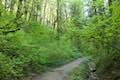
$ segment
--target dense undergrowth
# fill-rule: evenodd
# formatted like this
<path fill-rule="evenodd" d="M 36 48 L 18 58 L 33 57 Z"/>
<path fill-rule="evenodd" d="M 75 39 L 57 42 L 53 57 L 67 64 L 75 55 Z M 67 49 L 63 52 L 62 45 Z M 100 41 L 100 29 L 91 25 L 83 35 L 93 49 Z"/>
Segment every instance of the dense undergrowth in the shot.
<path fill-rule="evenodd" d="M 23 22 L 25 23 L 22 23 L 20 30 L 14 31 L 10 31 L 16 29 L 16 23 L 10 23 L 9 27 L 3 28 L 1 27 L 4 26 L 5 25 L 10 21 L 9 18 L 11 19 L 13 18 L 8 16 L 4 17 L 4 15 L 3 15 L 0 22 L 1 22 L 1 26 L 0 32 L 1 30 L 0 37 L 0 80 L 15 80 L 20 79 L 28 74 L 33 73 L 41 73 L 51 67 L 54 67 L 68 62 L 74 59 L 75 58 L 79 57 L 79 53 L 77 50 L 69 40 L 67 41 L 65 41 L 65 37 L 61 37 L 60 41 L 56 39 L 56 32 L 50 28 L 46 26 L 36 22 L 30 21 L 32 22 L 28 22 L 20 20 L 18 21 Z M 6 20 L 5 18 L 7 17 L 8 19 Z"/>
<path fill-rule="evenodd" d="M 90 55 L 94 56 L 86 63 L 79 66 L 81 67 L 77 69 L 78 70 L 73 71 L 71 77 L 72 75 L 71 80 L 118 80 L 120 79 L 120 75 L 119 71 L 120 71 L 119 65 L 120 57 L 120 38 L 120 9 L 119 2 L 113 2 L 112 7 L 111 5 L 112 12 L 110 16 L 107 15 L 109 14 L 98 15 L 91 18 L 90 19 L 88 22 L 87 26 L 79 31 L 79 36 L 80 50 L 81 50 L 83 54 L 84 52 L 83 56 Z M 92 62 L 95 65 L 88 64 Z M 93 70 L 89 69 L 92 68 L 93 68 Z"/>
<path fill-rule="evenodd" d="M 68 21 L 66 20 L 64 24 L 58 20 L 59 25 L 63 27 L 63 29 L 59 31 L 55 29 L 51 29 L 54 27 L 43 25 L 42 23 L 32 20 L 32 18 L 28 21 L 24 20 L 24 17 L 20 18 L 14 13 L 10 13 L 10 11 L 6 11 L 3 7 L 4 7 L 0 2 L 0 80 L 15 80 L 22 79 L 22 77 L 26 76 L 31 73 L 41 73 L 49 68 L 50 68 L 63 64 L 81 56 L 83 57 L 90 56 L 92 57 L 88 61 L 81 64 L 79 68 L 75 69 L 71 74 L 70 80 L 97 80 L 95 79 L 102 80 L 119 80 L 120 76 L 120 70 L 119 66 L 120 62 L 120 1 L 116 0 L 118 2 L 112 2 L 111 6 L 108 7 L 111 9 L 106 9 L 105 11 L 97 10 L 102 12 L 103 13 L 97 12 L 95 13 L 97 14 L 92 14 L 92 16 L 85 17 L 81 17 L 79 11 L 77 7 L 73 5 L 73 11 L 72 15 Z M 96 4 L 101 3 L 101 2 L 97 0 L 99 2 L 95 4 L 98 9 L 102 6 Z M 58 33 L 60 33 L 59 40 L 57 39 L 58 35 Z"/>

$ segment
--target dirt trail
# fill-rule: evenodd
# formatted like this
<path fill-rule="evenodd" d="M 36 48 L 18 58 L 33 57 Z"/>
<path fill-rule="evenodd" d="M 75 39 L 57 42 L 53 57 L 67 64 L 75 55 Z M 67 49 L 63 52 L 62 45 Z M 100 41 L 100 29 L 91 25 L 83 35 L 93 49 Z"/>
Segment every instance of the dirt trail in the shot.
<path fill-rule="evenodd" d="M 74 69 L 75 68 L 79 66 L 79 64 L 84 60 L 82 59 L 78 59 L 74 61 L 73 61 L 58 68 L 56 68 L 52 70 L 41 75 L 36 75 L 38 76 L 31 77 L 31 79 L 25 79 L 28 80 L 69 80 L 68 77 L 68 73 Z"/>

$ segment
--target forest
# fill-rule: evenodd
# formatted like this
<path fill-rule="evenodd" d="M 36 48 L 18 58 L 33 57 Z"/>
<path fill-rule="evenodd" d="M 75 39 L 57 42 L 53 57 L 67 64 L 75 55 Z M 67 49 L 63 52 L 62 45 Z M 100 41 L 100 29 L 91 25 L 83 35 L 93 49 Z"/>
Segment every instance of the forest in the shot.
<path fill-rule="evenodd" d="M 58 67 L 71 63 L 72 64 L 66 66 L 68 69 L 76 65 L 78 66 L 72 70 L 66 75 L 70 78 L 64 79 L 59 79 L 52 77 L 54 79 L 28 79 L 31 80 L 120 80 L 120 0 L 0 0 L 0 80 L 28 80 L 27 77 L 35 75 L 41 75 L 46 72 Z M 79 65 L 70 62 L 81 58 L 81 62 Z"/>

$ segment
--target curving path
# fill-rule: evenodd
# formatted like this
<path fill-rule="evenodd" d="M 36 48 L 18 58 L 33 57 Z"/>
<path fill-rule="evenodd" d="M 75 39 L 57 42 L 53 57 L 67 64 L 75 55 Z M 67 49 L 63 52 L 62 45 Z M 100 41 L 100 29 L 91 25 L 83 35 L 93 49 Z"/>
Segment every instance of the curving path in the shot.
<path fill-rule="evenodd" d="M 56 68 L 52 70 L 41 75 L 37 75 L 32 77 L 28 79 L 24 79 L 27 80 L 70 80 L 68 78 L 68 74 L 75 68 L 79 66 L 80 64 L 84 59 L 80 58 L 78 59 L 73 61 L 58 68 Z"/>

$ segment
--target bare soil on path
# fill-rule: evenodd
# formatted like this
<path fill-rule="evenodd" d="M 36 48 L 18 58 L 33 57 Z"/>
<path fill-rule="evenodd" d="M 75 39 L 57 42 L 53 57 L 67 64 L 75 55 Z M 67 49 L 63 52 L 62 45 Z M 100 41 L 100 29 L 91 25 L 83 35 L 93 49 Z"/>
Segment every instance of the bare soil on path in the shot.
<path fill-rule="evenodd" d="M 80 65 L 80 63 L 85 59 L 80 58 L 78 59 L 73 61 L 69 63 L 54 69 L 52 69 L 52 70 L 42 74 L 43 75 L 36 75 L 29 78 L 24 80 L 69 80 L 68 76 L 71 71 Z"/>

